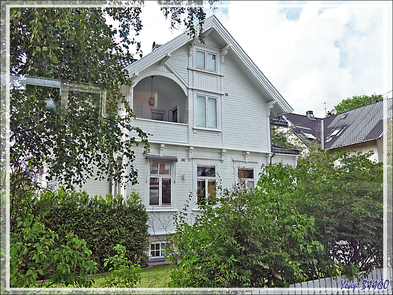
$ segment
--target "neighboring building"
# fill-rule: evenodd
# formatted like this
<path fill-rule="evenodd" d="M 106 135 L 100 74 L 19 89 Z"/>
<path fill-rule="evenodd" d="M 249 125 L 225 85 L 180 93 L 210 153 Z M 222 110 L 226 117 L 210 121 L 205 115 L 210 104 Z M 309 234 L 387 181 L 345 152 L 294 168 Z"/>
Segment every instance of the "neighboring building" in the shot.
<path fill-rule="evenodd" d="M 332 153 L 344 149 L 365 153 L 372 150 L 374 153 L 370 159 L 377 162 L 383 162 L 383 137 L 385 133 L 384 130 L 383 118 L 384 114 L 384 101 L 372 103 L 372 104 L 335 115 L 329 116 L 323 120 L 324 130 L 323 129 L 324 137 L 323 148 L 331 151 Z M 387 108 L 387 115 L 388 123 L 392 120 L 392 99 L 388 99 L 386 102 Z"/>
<path fill-rule="evenodd" d="M 329 116 L 325 118 L 318 118 L 314 117 L 312 111 L 308 111 L 305 116 L 291 113 L 272 119 L 271 123 L 288 136 L 288 142 L 301 142 L 305 148 L 313 143 L 320 144 L 323 149 L 328 149 L 333 153 L 345 149 L 365 153 L 372 150 L 374 153 L 370 159 L 377 162 L 383 162 L 383 135 L 385 134 L 383 122 L 384 110 L 384 102 L 380 101 L 342 113 Z M 387 110 L 387 124 L 392 120 L 392 98 L 386 100 Z"/>
<path fill-rule="evenodd" d="M 307 154 L 308 148 L 311 144 L 320 144 L 321 133 L 322 123 L 322 119 L 314 117 L 313 111 L 307 111 L 305 115 L 290 113 L 271 119 L 271 124 L 274 129 L 276 134 L 282 134 L 286 139 L 289 144 L 294 147 L 301 151 L 301 156 L 305 156 Z"/>
<path fill-rule="evenodd" d="M 196 38 L 194 46 L 190 46 L 189 35 L 183 34 L 163 45 L 154 47 L 152 52 L 127 67 L 133 81 L 133 87 L 123 89 L 137 118 L 132 122 L 146 133 L 152 134 L 149 138 L 150 152 L 145 155 L 142 147 L 135 147 L 136 159 L 132 164 L 138 171 L 138 184 L 121 188 L 120 192 L 127 195 L 133 190 L 139 191 L 150 217 L 151 250 L 149 255 L 158 258 L 162 255 L 162 247 L 167 234 L 174 231 L 173 216 L 185 205 L 189 195 L 193 195 L 190 206 L 193 211 L 198 211 L 198 202 L 202 202 L 209 196 L 214 196 L 214 185 L 219 182 L 224 187 L 230 188 L 235 184 L 241 182 L 250 188 L 255 186 L 262 166 L 279 161 L 289 165 L 296 165 L 297 152 L 293 149 L 281 149 L 277 147 L 272 153 L 270 137 L 270 119 L 291 112 L 291 107 L 247 55 L 214 15 L 204 21 L 205 44 L 201 44 Z M 108 183 L 90 182 L 84 187 L 92 194 L 106 194 Z"/>

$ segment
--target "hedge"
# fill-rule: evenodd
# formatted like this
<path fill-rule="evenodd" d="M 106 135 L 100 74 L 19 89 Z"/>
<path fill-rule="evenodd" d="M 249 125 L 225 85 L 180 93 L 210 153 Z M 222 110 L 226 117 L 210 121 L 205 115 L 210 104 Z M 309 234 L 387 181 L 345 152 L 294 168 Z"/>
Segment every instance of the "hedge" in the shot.
<path fill-rule="evenodd" d="M 61 243 L 65 242 L 66 235 L 71 232 L 87 242 L 87 246 L 92 252 L 92 258 L 98 263 L 100 271 L 107 271 L 109 267 L 104 268 L 104 260 L 116 254 L 113 248 L 118 244 L 126 247 L 126 257 L 133 262 L 139 262 L 143 265 L 147 260 L 147 255 L 145 251 L 148 246 L 148 227 L 147 223 L 148 217 L 144 205 L 141 204 L 139 195 L 135 192 L 126 198 L 119 195 L 113 196 L 109 194 L 104 197 L 99 196 L 89 197 L 86 192 L 79 192 L 67 190 L 61 188 L 56 193 L 50 192 L 46 192 L 41 196 L 40 201 L 36 202 L 33 210 L 41 210 L 43 203 L 48 210 L 42 213 L 44 218 L 41 219 L 45 226 L 58 234 Z"/>

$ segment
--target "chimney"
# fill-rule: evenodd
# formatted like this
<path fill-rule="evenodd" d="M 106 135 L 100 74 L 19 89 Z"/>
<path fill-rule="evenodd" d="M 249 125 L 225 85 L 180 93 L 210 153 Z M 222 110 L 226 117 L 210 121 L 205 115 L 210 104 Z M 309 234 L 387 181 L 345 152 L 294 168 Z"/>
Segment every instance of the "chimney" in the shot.
<path fill-rule="evenodd" d="M 311 120 L 316 120 L 314 117 L 313 111 L 310 110 L 306 112 L 306 116 Z"/>
<path fill-rule="evenodd" d="M 154 41 L 152 45 L 152 51 L 153 51 L 163 45 L 161 44 L 159 44 Z"/>

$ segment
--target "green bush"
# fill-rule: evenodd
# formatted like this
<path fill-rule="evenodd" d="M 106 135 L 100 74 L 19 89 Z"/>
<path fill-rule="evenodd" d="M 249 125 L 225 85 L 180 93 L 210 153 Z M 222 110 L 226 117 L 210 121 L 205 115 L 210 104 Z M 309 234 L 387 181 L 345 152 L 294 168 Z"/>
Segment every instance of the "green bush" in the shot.
<path fill-rule="evenodd" d="M 65 238 L 69 233 L 73 233 L 86 241 L 88 247 L 92 252 L 92 257 L 98 264 L 101 271 L 108 271 L 108 267 L 104 267 L 105 259 L 116 255 L 114 248 L 117 244 L 123 245 L 127 249 L 126 258 L 134 263 L 145 263 L 147 256 L 145 251 L 148 244 L 147 221 L 148 217 L 144 206 L 141 204 L 139 195 L 134 191 L 127 199 L 119 195 L 115 197 L 108 195 L 104 197 L 99 196 L 89 197 L 86 192 L 79 192 L 67 190 L 61 188 L 56 193 L 48 192 L 42 195 L 40 200 L 34 204 L 33 208 L 41 208 L 45 207 L 43 221 L 46 227 L 52 230 L 58 234 L 61 243 L 65 243 Z"/>
<path fill-rule="evenodd" d="M 218 198 L 209 200 L 206 204 L 202 204 L 193 224 L 189 224 L 190 213 L 187 205 L 176 218 L 176 233 L 171 236 L 173 249 L 177 250 L 170 256 L 175 268 L 171 275 L 170 285 L 174 287 L 282 287 L 309 279 L 302 270 L 315 267 L 317 255 L 323 251 L 323 247 L 313 239 L 314 227 L 314 219 L 298 212 L 289 193 L 282 194 L 277 190 L 267 192 L 268 188 L 272 181 L 264 183 L 259 183 L 262 187 L 253 191 L 236 190 L 231 192 L 227 190 L 217 194 Z M 292 186 L 291 182 L 287 183 Z"/>
<path fill-rule="evenodd" d="M 119 244 L 114 247 L 114 249 L 117 253 L 116 255 L 110 258 L 105 260 L 104 266 L 106 267 L 112 265 L 109 269 L 110 274 L 109 275 L 102 284 L 102 287 L 109 288 L 117 288 L 121 287 L 126 288 L 135 288 L 136 284 L 141 281 L 141 275 L 140 273 L 141 269 L 139 263 L 133 263 L 127 259 L 125 255 L 126 251 L 125 247 Z"/>
<path fill-rule="evenodd" d="M 373 163 L 368 160 L 369 154 L 361 154 L 345 152 L 330 156 L 328 151 L 318 151 L 316 147 L 308 156 L 299 160 L 296 168 L 279 165 L 264 167 L 255 189 L 245 191 L 240 188 L 234 191 L 222 190 L 218 187 L 217 198 L 199 206 L 199 212 L 193 218 L 188 205 L 178 214 L 175 223 L 177 232 L 171 236 L 173 253 L 169 253 L 175 267 L 171 275 L 171 286 L 180 287 L 281 287 L 298 282 L 333 276 L 344 275 L 351 277 L 360 271 L 369 272 L 373 269 L 382 267 L 382 252 L 383 172 L 381 163 Z"/>
<path fill-rule="evenodd" d="M 341 265 L 343 274 L 352 275 L 359 270 L 369 272 L 376 268 L 382 268 L 383 246 L 383 174 L 382 163 L 373 163 L 368 158 L 371 154 L 363 154 L 345 151 L 332 155 L 327 151 L 312 151 L 308 157 L 299 159 L 297 168 L 291 170 L 297 181 L 297 186 L 293 196 L 297 200 L 296 204 L 300 212 L 314 217 L 316 222 L 318 240 L 326 247 L 325 255 L 319 260 Z"/>
<path fill-rule="evenodd" d="M 87 275 L 96 272 L 96 263 L 91 260 L 91 252 L 87 247 L 85 241 L 80 239 L 71 233 L 66 235 L 63 243 L 59 243 L 59 236 L 51 230 L 45 227 L 42 222 L 30 215 L 28 218 L 17 218 L 17 223 L 16 230 L 10 233 L 10 275 L 12 287 L 40 287 L 55 284 L 61 284 L 65 286 L 71 285 L 81 287 L 90 287 L 93 281 L 89 279 Z M 41 280 L 47 280 L 45 283 Z"/>

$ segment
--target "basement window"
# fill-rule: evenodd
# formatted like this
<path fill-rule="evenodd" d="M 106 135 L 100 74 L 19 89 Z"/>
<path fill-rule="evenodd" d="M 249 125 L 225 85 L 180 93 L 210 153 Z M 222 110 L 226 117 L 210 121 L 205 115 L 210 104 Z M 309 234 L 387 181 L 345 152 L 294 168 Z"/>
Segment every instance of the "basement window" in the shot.
<path fill-rule="evenodd" d="M 150 253 L 149 253 L 151 258 L 157 258 L 164 257 L 164 249 L 167 243 L 165 242 L 152 242 L 150 248 Z"/>

